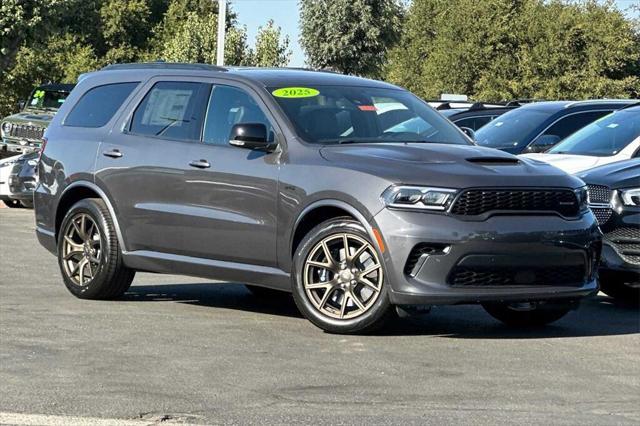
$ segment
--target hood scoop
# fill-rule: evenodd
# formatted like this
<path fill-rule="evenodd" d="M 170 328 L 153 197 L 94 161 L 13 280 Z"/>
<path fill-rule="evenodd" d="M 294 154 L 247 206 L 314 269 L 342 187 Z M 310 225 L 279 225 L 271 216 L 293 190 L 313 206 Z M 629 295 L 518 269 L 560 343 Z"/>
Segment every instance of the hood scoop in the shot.
<path fill-rule="evenodd" d="M 520 163 L 520 160 L 516 158 L 506 157 L 476 157 L 474 158 L 467 158 L 466 161 L 476 164 L 485 165 L 490 165 L 494 166 L 499 165 L 516 165 Z"/>

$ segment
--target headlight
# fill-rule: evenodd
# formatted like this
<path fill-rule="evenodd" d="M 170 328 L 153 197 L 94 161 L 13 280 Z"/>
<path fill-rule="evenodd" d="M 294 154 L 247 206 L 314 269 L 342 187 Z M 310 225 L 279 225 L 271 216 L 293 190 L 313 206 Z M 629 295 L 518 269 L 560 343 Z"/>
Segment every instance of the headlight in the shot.
<path fill-rule="evenodd" d="M 8 122 L 3 122 L 0 128 L 2 135 L 2 137 L 5 137 L 5 135 L 9 134 L 12 128 L 12 123 Z"/>
<path fill-rule="evenodd" d="M 619 192 L 624 205 L 629 206 L 633 206 L 640 207 L 640 188 L 634 188 L 630 189 L 620 190 Z"/>
<path fill-rule="evenodd" d="M 454 198 L 457 191 L 453 189 L 425 187 L 411 186 L 390 186 L 382 195 L 382 199 L 387 207 L 407 209 L 426 210 L 438 210 L 442 211 L 447 209 Z"/>
<path fill-rule="evenodd" d="M 588 207 L 589 201 L 589 194 L 587 186 L 585 186 L 575 190 L 576 197 L 578 202 L 578 205 L 580 210 L 584 210 Z"/>

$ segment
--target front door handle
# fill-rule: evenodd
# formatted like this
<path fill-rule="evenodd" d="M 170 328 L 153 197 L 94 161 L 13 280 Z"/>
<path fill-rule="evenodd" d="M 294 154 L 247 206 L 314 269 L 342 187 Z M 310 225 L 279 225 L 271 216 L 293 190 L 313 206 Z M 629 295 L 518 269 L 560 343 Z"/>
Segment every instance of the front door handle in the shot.
<path fill-rule="evenodd" d="M 210 167 L 210 163 L 206 160 L 202 159 L 198 160 L 195 160 L 190 162 L 189 165 L 196 168 L 205 169 Z"/>
<path fill-rule="evenodd" d="M 112 158 L 119 158 L 123 156 L 123 153 L 118 150 L 119 149 L 115 149 L 108 151 L 104 151 L 103 154 L 104 156 Z"/>

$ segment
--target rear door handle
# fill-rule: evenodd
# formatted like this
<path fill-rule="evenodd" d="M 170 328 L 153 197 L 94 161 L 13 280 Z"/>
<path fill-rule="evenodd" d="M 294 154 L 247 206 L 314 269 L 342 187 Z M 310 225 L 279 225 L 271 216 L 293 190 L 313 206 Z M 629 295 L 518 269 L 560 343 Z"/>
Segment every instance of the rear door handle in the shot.
<path fill-rule="evenodd" d="M 104 156 L 114 158 L 119 158 L 123 156 L 123 153 L 121 152 L 117 149 L 115 149 L 108 151 L 104 151 L 103 154 Z"/>
<path fill-rule="evenodd" d="M 189 165 L 193 167 L 203 169 L 208 168 L 211 166 L 209 162 L 207 160 L 201 159 L 199 160 L 195 160 L 190 162 Z"/>

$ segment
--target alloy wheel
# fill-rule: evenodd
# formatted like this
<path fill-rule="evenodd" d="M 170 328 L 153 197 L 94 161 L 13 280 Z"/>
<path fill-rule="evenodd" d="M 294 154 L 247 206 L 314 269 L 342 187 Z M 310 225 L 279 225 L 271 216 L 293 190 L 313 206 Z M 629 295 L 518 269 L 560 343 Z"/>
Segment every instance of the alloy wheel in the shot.
<path fill-rule="evenodd" d="M 323 314 L 336 319 L 351 319 L 360 316 L 369 310 L 378 298 L 381 292 L 384 278 L 383 269 L 375 249 L 368 241 L 356 235 L 349 233 L 341 233 L 329 236 L 323 239 L 314 246 L 307 257 L 304 266 L 303 282 L 306 295 L 315 308 Z"/>
<path fill-rule="evenodd" d="M 87 214 L 83 213 L 79 213 L 70 220 L 63 235 L 64 241 L 63 240 L 62 262 L 64 271 L 68 278 L 75 284 L 79 286 L 86 286 L 98 273 L 101 266 L 101 261 L 103 254 L 100 229 L 93 219 Z"/>

